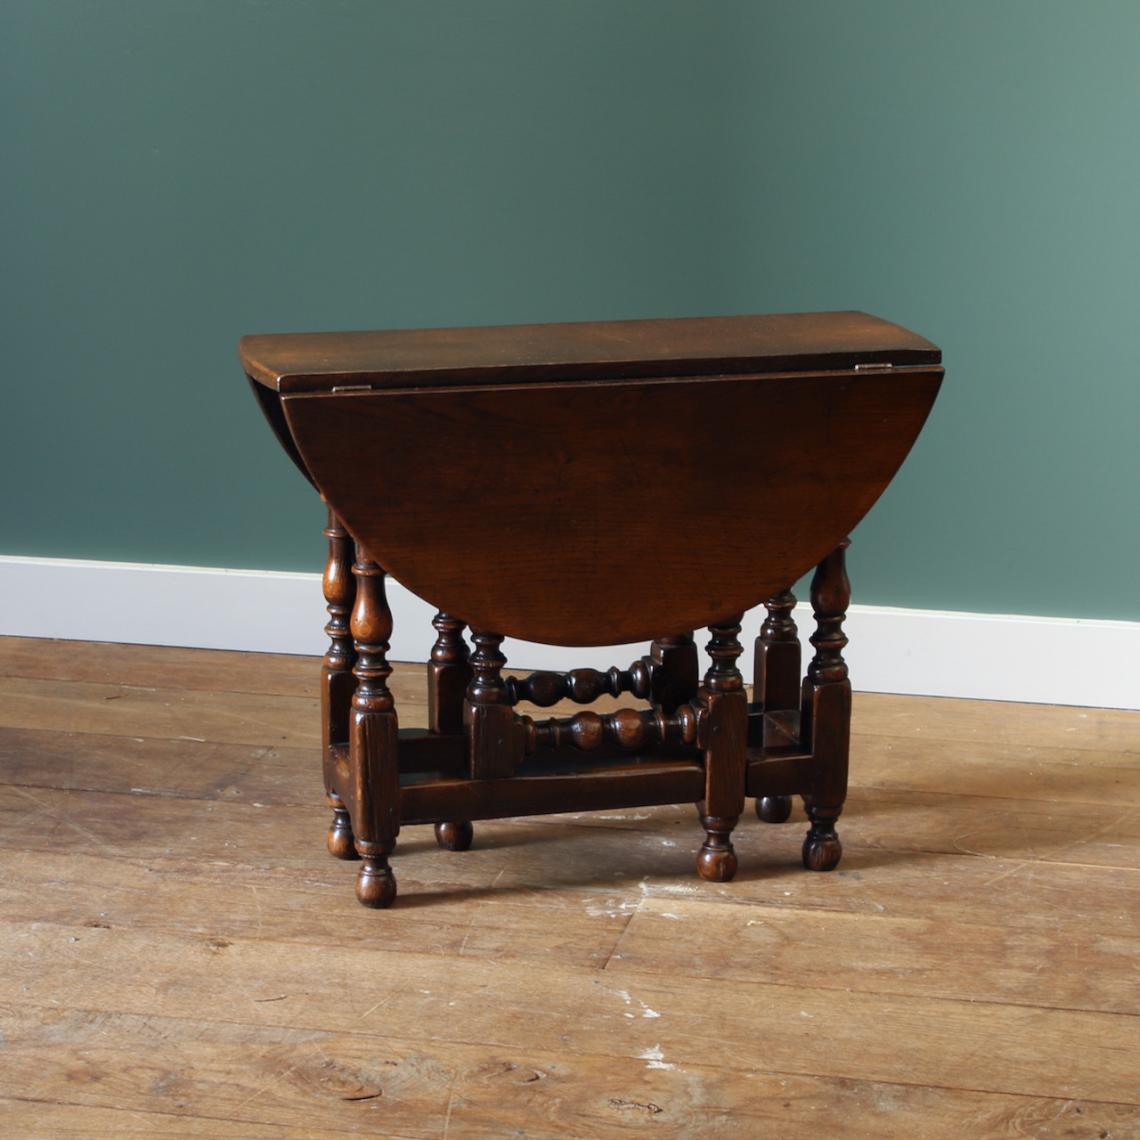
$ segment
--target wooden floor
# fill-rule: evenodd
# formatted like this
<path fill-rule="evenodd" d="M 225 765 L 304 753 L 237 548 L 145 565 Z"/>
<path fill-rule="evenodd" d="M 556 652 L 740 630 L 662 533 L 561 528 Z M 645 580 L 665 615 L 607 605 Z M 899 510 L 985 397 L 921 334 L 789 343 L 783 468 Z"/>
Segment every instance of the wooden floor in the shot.
<path fill-rule="evenodd" d="M 321 1137 L 353 1132 L 386 1137 L 891 1137 L 1140 1137 L 1140 713 L 857 695 L 851 795 L 841 826 L 846 853 L 839 872 L 821 875 L 799 869 L 803 816 L 773 828 L 748 815 L 736 832 L 741 872 L 731 885 L 701 883 L 692 870 L 701 835 L 692 805 L 476 824 L 476 848 L 465 854 L 438 851 L 429 828 L 405 828 L 394 863 L 402 893 L 394 911 L 366 912 L 352 895 L 354 868 L 325 855 L 313 661 L 308 659 L 0 638 L 0 1032 L 0 1134 L 6 1137 L 142 1136 Z M 403 724 L 424 723 L 420 668 L 404 666 L 393 678 Z"/>

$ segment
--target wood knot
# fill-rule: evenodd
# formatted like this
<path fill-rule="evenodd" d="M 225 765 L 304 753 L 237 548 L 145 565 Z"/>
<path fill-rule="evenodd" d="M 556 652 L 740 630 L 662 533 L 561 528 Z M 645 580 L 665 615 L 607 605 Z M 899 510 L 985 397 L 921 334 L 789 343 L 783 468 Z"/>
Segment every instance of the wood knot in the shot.
<path fill-rule="evenodd" d="M 662 1107 L 653 1102 L 639 1102 L 617 1098 L 610 1098 L 609 1103 L 611 1106 L 619 1109 L 632 1109 L 645 1111 L 651 1115 L 655 1115 L 659 1114 L 663 1111 Z"/>

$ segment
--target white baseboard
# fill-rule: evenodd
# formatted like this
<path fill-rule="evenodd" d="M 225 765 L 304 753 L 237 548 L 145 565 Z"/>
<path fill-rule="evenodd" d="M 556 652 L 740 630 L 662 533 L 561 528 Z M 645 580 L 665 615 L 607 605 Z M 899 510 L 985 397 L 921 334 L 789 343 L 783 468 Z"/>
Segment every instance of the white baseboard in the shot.
<path fill-rule="evenodd" d="M 310 574 L 0 556 L 0 635 L 8 635 L 306 654 L 324 653 L 323 606 L 319 575 Z M 1140 709 L 1140 622 L 977 614 L 852 605 L 846 628 L 852 641 L 847 652 L 855 687 L 864 691 Z M 393 581 L 388 594 L 396 623 L 390 658 L 400 661 L 426 661 L 435 634 L 429 623 L 434 609 Z M 627 665 L 645 647 L 563 648 L 513 641 L 504 647 L 511 665 L 527 668 Z M 756 634 L 763 609 L 748 614 L 744 630 L 748 640 Z M 803 605 L 797 609 L 802 632 L 810 632 L 810 616 Z M 741 660 L 750 669 L 750 649 Z"/>

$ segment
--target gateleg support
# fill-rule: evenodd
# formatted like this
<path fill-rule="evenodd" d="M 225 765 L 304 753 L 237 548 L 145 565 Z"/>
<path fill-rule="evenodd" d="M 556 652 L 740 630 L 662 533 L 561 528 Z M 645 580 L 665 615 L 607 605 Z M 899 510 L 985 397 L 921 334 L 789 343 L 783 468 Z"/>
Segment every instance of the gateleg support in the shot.
<path fill-rule="evenodd" d="M 766 712 L 793 710 L 799 708 L 801 677 L 801 651 L 796 624 L 792 615 L 796 602 L 795 595 L 788 589 L 775 595 L 765 603 L 767 614 L 754 645 L 754 700 Z"/>
<path fill-rule="evenodd" d="M 465 695 L 472 676 L 469 650 L 463 635 L 465 622 L 439 611 L 431 621 L 438 634 L 427 667 L 428 695 L 428 727 L 431 732 L 446 735 L 463 733 L 463 712 Z"/>
<path fill-rule="evenodd" d="M 847 539 L 818 565 L 811 584 L 811 596 L 816 628 L 810 640 L 816 650 L 803 683 L 801 719 L 805 740 L 812 753 L 813 774 L 804 801 L 810 823 L 801 854 L 805 868 L 816 871 L 830 871 L 839 864 L 843 849 L 835 826 L 843 807 L 847 790 L 851 708 L 851 688 L 848 670 L 842 651 L 849 642 L 842 628 L 852 593 L 845 565 L 845 552 L 850 543 Z"/>
<path fill-rule="evenodd" d="M 705 796 L 698 806 L 706 836 L 697 859 L 698 874 L 708 881 L 724 882 L 733 879 L 737 869 L 737 858 L 730 838 L 744 806 L 747 759 L 748 702 L 742 675 L 736 662 L 743 649 L 738 639 L 742 614 L 721 623 L 710 626 L 711 639 L 707 647 L 712 660 L 698 697 L 700 709 L 698 740 L 704 752 Z"/>
<path fill-rule="evenodd" d="M 329 646 L 322 661 L 321 682 L 322 765 L 326 800 L 334 812 L 327 834 L 327 848 L 334 857 L 349 860 L 357 858 L 349 813 L 338 791 L 333 751 L 334 746 L 344 746 L 348 743 L 350 710 L 356 682 L 352 670 L 357 659 L 348 620 L 355 600 L 355 581 L 352 570 L 355 555 L 353 540 L 331 508 L 323 532 L 328 542 L 328 552 L 322 582 L 328 617 L 325 631 L 329 638 Z"/>
<path fill-rule="evenodd" d="M 796 624 L 792 615 L 797 600 L 791 590 L 784 590 L 771 597 L 765 604 L 767 614 L 754 645 L 754 702 L 756 714 L 749 718 L 750 743 L 762 746 L 764 738 L 764 714 L 778 711 L 797 710 L 800 702 L 801 670 L 801 651 Z M 791 816 L 792 798 L 786 795 L 758 797 L 755 805 L 758 818 L 766 823 L 783 823 Z"/>
<path fill-rule="evenodd" d="M 472 634 L 476 649 L 471 658 L 472 678 L 468 686 L 464 703 L 463 720 L 468 742 L 469 771 L 472 779 L 480 779 L 509 777 L 525 757 L 524 725 L 516 718 L 507 686 L 502 676 L 502 669 L 507 661 L 500 648 L 504 635 L 473 629 Z"/>
<path fill-rule="evenodd" d="M 369 907 L 389 907 L 397 895 L 396 881 L 388 862 L 399 832 L 400 808 L 398 724 L 394 701 L 386 682 L 392 671 L 386 657 L 392 631 L 392 617 L 384 591 L 385 571 L 363 550 L 358 550 L 353 572 L 357 583 L 356 598 L 350 624 L 357 655 L 354 673 L 357 682 L 349 723 L 349 761 L 354 799 L 355 849 L 362 861 L 356 884 L 357 900 Z"/>
<path fill-rule="evenodd" d="M 432 623 L 438 634 L 427 667 L 428 701 L 428 731 L 443 735 L 461 734 L 464 730 L 464 700 L 472 675 L 469 650 L 463 635 L 465 623 L 443 611 L 436 613 Z M 470 821 L 451 821 L 435 824 L 436 840 L 442 848 L 454 851 L 468 851 L 473 839 L 473 828 Z"/>

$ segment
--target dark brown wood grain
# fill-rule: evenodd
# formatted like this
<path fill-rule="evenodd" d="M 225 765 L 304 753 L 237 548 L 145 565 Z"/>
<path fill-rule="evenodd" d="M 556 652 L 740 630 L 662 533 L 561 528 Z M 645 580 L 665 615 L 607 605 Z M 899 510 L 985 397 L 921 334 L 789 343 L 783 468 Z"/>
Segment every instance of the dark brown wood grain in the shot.
<path fill-rule="evenodd" d="M 785 590 L 766 601 L 767 616 L 754 645 L 754 694 L 757 707 L 769 713 L 799 709 L 801 674 L 801 650 L 796 623 L 792 615 L 797 600 L 791 590 Z M 766 823 L 784 823 L 791 817 L 792 801 L 788 795 L 771 794 L 756 797 L 757 816 Z M 762 728 L 765 721 L 754 717 L 753 724 Z"/>
<path fill-rule="evenodd" d="M 433 387 L 470 383 L 525 383 L 606 378 L 703 375 L 780 370 L 819 371 L 869 363 L 938 364 L 941 352 L 929 341 L 897 325 L 862 312 L 834 312 L 428 329 L 258 335 L 242 337 L 239 353 L 244 369 L 254 381 L 281 393 L 328 390 L 338 386 Z"/>
<path fill-rule="evenodd" d="M 435 615 L 432 623 L 437 632 L 437 638 L 431 652 L 427 668 L 428 725 L 431 732 L 444 734 L 454 734 L 463 732 L 463 713 L 464 697 L 472 675 L 469 650 L 463 635 L 464 623 L 450 615 L 440 612 Z"/>
<path fill-rule="evenodd" d="M 784 590 L 834 548 L 878 498 L 915 441 L 938 389 L 941 370 L 894 370 L 878 373 L 636 382 L 294 396 L 284 399 L 288 422 L 312 478 L 352 532 L 396 578 L 433 604 L 477 627 L 550 644 L 583 645 L 630 643 L 709 625 Z M 766 432 L 771 420 L 801 424 L 803 431 Z"/>
<path fill-rule="evenodd" d="M 334 760 L 334 748 L 347 745 L 349 737 L 349 712 L 355 687 L 353 672 L 356 656 L 348 619 L 355 599 L 355 582 L 352 570 L 354 555 L 352 540 L 334 513 L 330 511 L 324 533 L 328 541 L 328 552 L 322 584 L 329 620 L 324 629 L 331 642 L 322 662 L 320 693 L 321 697 L 322 750 L 326 797 L 334 812 L 327 836 L 328 851 L 335 857 L 348 860 L 357 858 L 349 813 L 336 789 L 338 783 Z"/>
<path fill-rule="evenodd" d="M 803 799 L 812 825 L 804 841 L 803 862 L 808 869 L 820 871 L 834 870 L 843 852 L 835 826 L 846 798 L 851 706 L 851 685 L 843 652 L 848 640 L 842 628 L 852 593 L 845 566 L 846 541 L 819 564 L 811 584 L 811 596 L 816 628 L 810 639 L 815 651 L 804 680 L 801 729 L 815 759 L 811 784 Z"/>
<path fill-rule="evenodd" d="M 849 531 L 883 492 L 920 432 L 942 380 L 938 350 L 920 337 L 864 313 L 831 314 L 245 338 L 241 357 L 275 433 L 330 506 L 325 584 L 330 642 L 321 682 L 325 786 L 334 815 L 328 842 L 333 855 L 362 859 L 356 894 L 366 906 L 389 907 L 397 893 L 390 860 L 401 823 L 431 822 L 441 847 L 458 852 L 472 846 L 472 819 L 695 800 L 705 834 L 696 867 L 704 879 L 726 883 L 738 870 L 732 835 L 749 794 L 768 823 L 789 819 L 792 795 L 802 795 L 810 821 L 802 862 L 813 871 L 834 869 L 842 855 L 835 827 L 846 793 L 851 698 L 842 626 L 850 596 L 843 555 Z M 428 731 L 399 729 L 387 656 L 393 621 L 383 593 L 388 573 L 437 606 L 436 641 L 427 670 Z M 652 640 L 648 652 L 629 666 L 504 678 L 506 635 L 569 646 Z M 803 680 L 790 584 L 813 565 L 814 656 Z M 739 666 L 742 612 L 766 598 L 769 612 L 755 647 L 755 699 L 751 706 Z M 624 694 L 643 703 L 542 719 L 517 711 L 516 705 L 592 704 Z M 709 627 L 711 666 L 699 685 L 693 628 Z M 469 625 L 476 650 L 469 654 L 462 632 Z"/>
<path fill-rule="evenodd" d="M 743 649 L 738 639 L 742 614 L 710 627 L 711 639 L 707 647 L 711 662 L 698 698 L 700 718 L 698 738 L 704 750 L 705 788 L 699 810 L 706 837 L 697 861 L 698 873 L 706 880 L 720 882 L 731 880 L 737 871 L 737 859 L 730 837 L 744 806 L 747 758 L 748 704 L 742 675 L 736 663 Z"/>
<path fill-rule="evenodd" d="M 792 615 L 796 604 L 795 595 L 788 589 L 765 601 L 767 613 L 754 647 L 754 669 L 755 701 L 768 711 L 796 709 L 799 705 L 801 652 L 796 624 Z"/>
<path fill-rule="evenodd" d="M 509 777 L 524 755 L 524 737 L 521 724 L 516 721 L 506 683 L 502 677 L 502 667 L 507 661 L 500 648 L 504 635 L 474 629 L 475 652 L 471 658 L 472 677 L 468 687 L 464 708 L 463 720 L 469 743 L 469 765 L 472 779 Z"/>
<path fill-rule="evenodd" d="M 356 884 L 357 897 L 365 906 L 389 907 L 396 897 L 396 884 L 388 863 L 400 826 L 398 726 L 394 702 L 386 682 L 392 671 L 386 657 L 392 630 L 392 616 L 384 594 L 384 570 L 363 551 L 359 550 L 352 570 L 357 580 L 356 597 L 350 624 L 357 653 L 353 671 L 357 686 L 352 697 L 349 730 L 349 795 L 339 788 L 352 817 L 355 848 L 362 861 Z"/>

